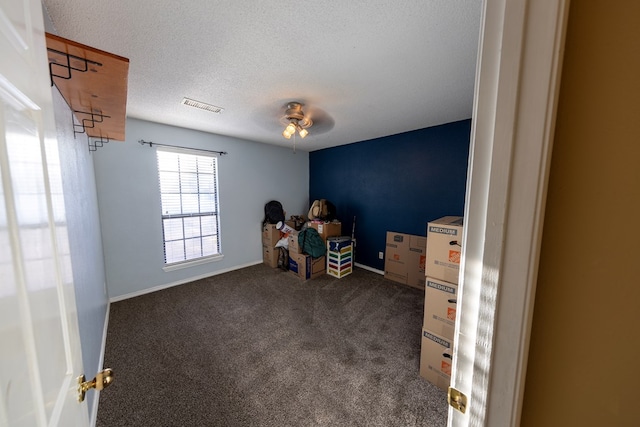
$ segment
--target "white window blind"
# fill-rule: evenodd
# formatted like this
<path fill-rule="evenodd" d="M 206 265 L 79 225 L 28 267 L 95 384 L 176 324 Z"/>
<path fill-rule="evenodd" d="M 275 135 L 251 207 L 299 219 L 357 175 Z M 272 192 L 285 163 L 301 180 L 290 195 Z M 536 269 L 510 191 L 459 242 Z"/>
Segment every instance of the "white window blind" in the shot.
<path fill-rule="evenodd" d="M 217 172 L 217 158 L 213 155 L 202 152 L 158 148 L 157 153 L 162 215 L 165 264 L 172 264 L 207 257 L 220 255 L 218 185 Z"/>

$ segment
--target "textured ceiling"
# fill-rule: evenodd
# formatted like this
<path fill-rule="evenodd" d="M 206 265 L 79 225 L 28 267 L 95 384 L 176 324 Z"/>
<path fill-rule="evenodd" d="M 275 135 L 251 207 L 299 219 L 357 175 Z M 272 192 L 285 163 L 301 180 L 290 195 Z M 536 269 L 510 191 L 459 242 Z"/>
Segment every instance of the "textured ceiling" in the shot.
<path fill-rule="evenodd" d="M 280 119 L 287 101 L 301 101 L 314 121 L 307 138 L 296 141 L 297 148 L 309 151 L 405 132 L 471 117 L 482 0 L 379 0 L 317 1 L 159 0 L 43 0 L 58 35 L 130 59 L 127 116 L 277 145 L 291 146 L 294 141 L 282 138 Z M 183 96 L 225 108 L 221 115 L 202 111 L 180 104 Z"/>

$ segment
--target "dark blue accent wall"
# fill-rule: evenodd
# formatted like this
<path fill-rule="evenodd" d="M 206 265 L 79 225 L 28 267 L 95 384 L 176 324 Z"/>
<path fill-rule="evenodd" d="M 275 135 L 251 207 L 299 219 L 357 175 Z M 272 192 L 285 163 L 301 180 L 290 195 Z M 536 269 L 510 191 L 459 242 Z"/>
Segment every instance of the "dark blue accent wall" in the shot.
<path fill-rule="evenodd" d="M 356 217 L 355 236 L 357 240 L 356 262 L 380 270 L 384 270 L 384 260 L 378 259 L 378 253 L 385 250 L 386 231 L 392 231 L 425 236 L 427 222 L 447 215 L 463 215 L 470 140 L 471 119 L 376 139 L 316 151 L 309 153 L 310 171 L 310 182 L 309 195 L 310 201 L 323 198 L 332 202 L 336 207 L 337 216 L 343 222 L 343 234 L 350 236 L 354 217 Z"/>

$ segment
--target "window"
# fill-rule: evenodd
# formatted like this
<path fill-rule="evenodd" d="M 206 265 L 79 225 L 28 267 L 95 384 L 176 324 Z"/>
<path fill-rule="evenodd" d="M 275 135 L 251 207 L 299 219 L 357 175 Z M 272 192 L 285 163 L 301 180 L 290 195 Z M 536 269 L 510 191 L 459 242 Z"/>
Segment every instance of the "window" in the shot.
<path fill-rule="evenodd" d="M 162 215 L 164 252 L 165 264 L 183 263 L 190 260 L 207 259 L 220 256 L 218 184 L 217 175 L 217 157 L 206 152 L 158 148 L 157 153 Z"/>

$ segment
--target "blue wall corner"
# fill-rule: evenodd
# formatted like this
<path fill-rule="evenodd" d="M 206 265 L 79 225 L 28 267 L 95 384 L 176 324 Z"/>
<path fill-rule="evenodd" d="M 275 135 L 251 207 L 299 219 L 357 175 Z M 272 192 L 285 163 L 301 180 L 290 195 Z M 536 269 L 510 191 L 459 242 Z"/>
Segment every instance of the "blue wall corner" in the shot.
<path fill-rule="evenodd" d="M 336 206 L 337 215 L 343 224 L 343 234 L 351 235 L 355 215 L 356 262 L 380 270 L 384 270 L 384 260 L 378 259 L 378 253 L 385 250 L 386 231 L 392 231 L 425 236 L 427 222 L 447 215 L 463 215 L 471 129 L 471 119 L 461 121 L 366 141 L 316 151 L 309 153 L 309 201 L 322 198 L 329 200 Z"/>

